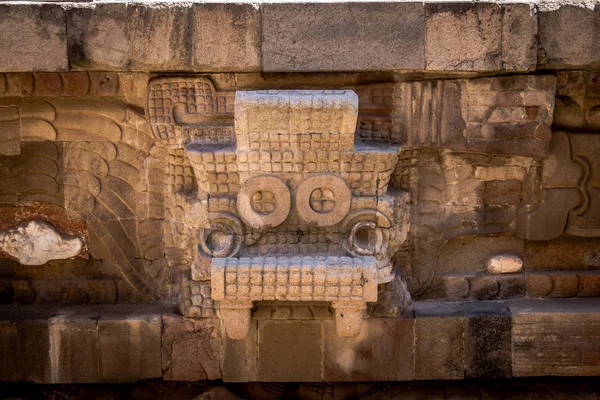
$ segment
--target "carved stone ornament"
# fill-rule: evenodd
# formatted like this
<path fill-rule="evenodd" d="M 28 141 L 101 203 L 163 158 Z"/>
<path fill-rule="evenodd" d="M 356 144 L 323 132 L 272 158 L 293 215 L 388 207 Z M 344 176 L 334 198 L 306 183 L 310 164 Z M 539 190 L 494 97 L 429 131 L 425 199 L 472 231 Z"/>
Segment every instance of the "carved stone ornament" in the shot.
<path fill-rule="evenodd" d="M 235 94 L 233 126 L 228 125 L 232 119 L 229 94 L 206 90 L 213 85 L 204 78 L 163 78 L 153 82 L 149 102 L 150 116 L 155 135 L 168 144 L 178 146 L 185 142 L 185 153 L 192 166 L 198 185 L 196 197 L 176 195 L 188 213 L 183 218 L 191 236 L 198 239 L 191 269 L 191 280 L 201 283 L 200 290 L 190 283 L 190 300 L 183 300 L 184 312 L 202 301 L 203 311 L 214 300 L 218 301 L 219 313 L 231 338 L 246 338 L 252 309 L 256 301 L 292 301 L 329 302 L 335 311 L 338 333 L 342 336 L 355 336 L 359 334 L 366 304 L 377 300 L 379 284 L 402 278 L 393 274 L 391 258 L 407 237 L 409 193 L 387 188 L 397 159 L 398 145 L 355 143 L 359 97 L 352 90 L 239 91 Z M 201 296 L 203 283 L 210 280 L 210 298 Z M 174 90 L 185 90 L 187 102 L 179 103 L 181 96 L 173 97 Z M 172 98 L 164 97 L 168 90 Z M 164 105 L 160 110 L 152 105 Z"/>
<path fill-rule="evenodd" d="M 0 249 L 18 260 L 21 264 L 28 265 L 42 265 L 49 261 L 71 258 L 79 254 L 85 245 L 82 237 L 75 235 L 65 235 L 59 232 L 51 225 L 46 222 L 39 220 L 33 220 L 19 226 L 4 231 L 0 231 Z"/>

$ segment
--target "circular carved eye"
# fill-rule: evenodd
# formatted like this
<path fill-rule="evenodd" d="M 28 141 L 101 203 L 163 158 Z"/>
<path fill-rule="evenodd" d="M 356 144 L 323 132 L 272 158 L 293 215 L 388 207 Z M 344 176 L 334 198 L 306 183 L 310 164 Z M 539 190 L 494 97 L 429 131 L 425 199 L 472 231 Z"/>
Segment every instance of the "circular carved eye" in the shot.
<path fill-rule="evenodd" d="M 205 254 L 211 257 L 231 257 L 239 250 L 240 244 L 240 236 L 233 228 L 227 224 L 219 223 L 213 223 L 208 227 L 200 230 L 198 241 L 201 249 Z"/>
<path fill-rule="evenodd" d="M 306 222 L 310 224 L 315 224 L 320 227 L 332 226 L 340 222 L 346 215 L 350 209 L 351 195 L 350 191 L 344 180 L 334 175 L 325 174 L 312 176 L 304 180 L 300 185 L 296 194 L 296 206 L 300 217 Z"/>
<path fill-rule="evenodd" d="M 383 248 L 383 235 L 381 229 L 378 228 L 375 222 L 363 221 L 355 224 L 352 228 L 349 238 L 350 246 L 353 251 L 354 252 L 359 255 L 375 255 Z"/>
<path fill-rule="evenodd" d="M 289 190 L 284 182 L 278 178 L 271 176 L 258 176 L 250 179 L 245 182 L 239 192 L 237 201 L 237 205 L 240 216 L 245 223 L 249 226 L 257 229 L 274 227 L 280 225 L 288 216 L 291 204 L 291 196 Z"/>
<path fill-rule="evenodd" d="M 209 257 L 230 257 L 236 254 L 240 247 L 243 234 L 243 227 L 240 221 L 234 216 L 222 213 L 212 214 L 209 215 L 209 220 L 203 228 L 199 229 L 198 234 L 198 242 L 200 252 Z"/>

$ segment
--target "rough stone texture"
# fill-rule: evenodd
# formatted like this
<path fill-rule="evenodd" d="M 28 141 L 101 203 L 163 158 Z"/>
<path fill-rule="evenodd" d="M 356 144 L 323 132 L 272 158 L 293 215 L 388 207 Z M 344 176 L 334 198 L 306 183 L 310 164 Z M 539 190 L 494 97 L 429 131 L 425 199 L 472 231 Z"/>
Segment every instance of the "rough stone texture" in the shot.
<path fill-rule="evenodd" d="M 162 376 L 160 349 L 161 345 L 161 318 L 156 307 L 150 307 L 145 310 L 134 307 L 121 306 L 105 313 L 98 322 L 99 379 L 102 382 L 134 382 L 140 380 L 157 378 Z"/>
<path fill-rule="evenodd" d="M 192 51 L 193 55 L 192 66 L 194 70 L 205 71 L 261 71 L 260 36 L 260 13 L 257 6 L 252 4 L 195 4 L 192 6 L 194 33 Z"/>
<path fill-rule="evenodd" d="M 427 302 L 422 302 L 413 308 L 415 315 L 415 379 L 420 380 L 464 379 L 464 326 L 465 322 L 461 312 L 458 308 L 443 307 L 443 303 L 433 303 L 433 306 L 428 306 Z"/>
<path fill-rule="evenodd" d="M 20 154 L 21 148 L 21 143 L 20 138 L 21 134 L 20 129 L 20 122 L 19 118 L 18 107 L 0 107 L 0 155 L 16 155 Z"/>
<path fill-rule="evenodd" d="M 425 44 L 426 70 L 461 70 L 466 71 L 489 70 L 502 70 L 502 7 L 495 4 L 426 4 Z"/>
<path fill-rule="evenodd" d="M 325 322 L 324 327 L 325 340 L 324 349 L 324 363 L 323 380 L 328 381 L 397 381 L 414 379 L 414 372 L 415 352 L 414 348 L 415 338 L 415 323 L 413 318 L 386 318 L 384 319 L 369 319 L 364 321 L 360 334 L 355 338 L 343 338 L 336 336 L 333 322 Z"/>
<path fill-rule="evenodd" d="M 470 378 L 510 378 L 512 374 L 511 317 L 505 305 L 493 302 L 471 302 L 465 304 L 464 309 L 465 325 L 464 329 L 465 377 Z"/>
<path fill-rule="evenodd" d="M 71 69 L 90 69 L 95 70 L 100 69 L 119 70 L 126 69 L 129 61 L 129 48 L 127 12 L 127 4 L 121 3 L 98 3 L 91 5 L 82 5 L 78 7 L 73 7 L 67 10 L 67 22 L 69 65 Z"/>
<path fill-rule="evenodd" d="M 273 4 L 263 4 L 263 31 L 262 54 L 264 71 L 355 71 L 381 69 L 424 69 L 423 5 L 416 3 L 380 3 L 314 4 Z"/>
<path fill-rule="evenodd" d="M 8 230 L 0 231 L 0 249 L 18 260 L 22 265 L 41 265 L 51 260 L 66 259 L 78 255 L 82 250 L 84 246 L 83 238 L 78 236 L 64 236 L 51 225 L 41 220 L 32 220 L 25 224 Z"/>
<path fill-rule="evenodd" d="M 513 372 L 515 376 L 539 376 L 548 375 L 571 376 L 597 376 L 600 372 L 600 350 L 597 345 L 599 340 L 600 322 L 598 311 L 600 304 L 597 299 L 577 299 L 575 300 L 515 300 L 510 302 L 510 309 L 513 315 L 512 319 L 513 349 Z"/>
<path fill-rule="evenodd" d="M 73 383 L 92 383 L 98 381 L 98 340 L 96 320 L 98 316 L 98 310 L 79 307 L 67 307 L 51 309 L 43 309 L 32 307 L 9 308 L 3 307 L 0 323 L 0 360 L 5 367 L 0 371 L 0 381 L 30 381 L 40 383 L 68 384 Z"/>
<path fill-rule="evenodd" d="M 79 5 L 68 10 L 68 31 L 69 61 L 72 69 L 150 70 L 155 69 L 218 71 L 260 71 L 259 24 L 259 13 L 257 8 L 250 4 L 218 4 L 166 5 L 112 3 Z"/>
<path fill-rule="evenodd" d="M 194 320 L 185 318 L 172 312 L 168 312 L 163 315 L 162 326 L 162 359 L 163 379 L 168 380 L 190 381 L 222 379 L 222 375 L 220 367 L 221 351 L 221 337 L 219 320 L 213 319 Z"/>
<path fill-rule="evenodd" d="M 542 68 L 566 68 L 587 65 L 597 65 L 600 61 L 600 10 L 596 4 L 595 11 L 585 7 L 579 7 L 572 5 L 564 5 L 552 10 L 542 10 L 539 14 L 539 63 Z"/>
<path fill-rule="evenodd" d="M 258 380 L 258 322 L 253 319 L 248 334 L 245 340 L 233 340 L 226 335 L 222 335 L 222 368 L 223 380 L 226 382 L 253 382 Z"/>
<path fill-rule="evenodd" d="M 531 4 L 503 4 L 502 27 L 502 69 L 510 71 L 518 71 L 535 69 L 537 62 L 537 49 L 538 17 L 537 11 Z"/>
<path fill-rule="evenodd" d="M 545 157 L 548 153 L 556 80 L 553 75 L 531 76 L 497 77 L 465 80 L 454 80 L 419 82 L 401 82 L 396 84 L 394 90 L 396 98 L 393 103 L 391 136 L 393 140 L 409 146 L 430 146 L 470 152 L 479 152 L 531 157 Z M 414 104 L 419 104 L 422 109 L 419 113 L 413 113 Z M 495 4 L 478 4 L 486 9 L 494 9 Z M 452 13 L 444 12 L 439 15 L 451 15 L 455 18 Z M 456 7 L 472 7 L 457 4 Z M 460 43 L 469 43 L 462 39 Z M 488 181 L 494 180 L 489 176 Z"/>
<path fill-rule="evenodd" d="M 188 37 L 191 30 L 190 21 L 192 14 L 191 3 L 139 3 L 127 5 L 127 23 L 129 47 L 129 65 L 132 70 L 188 70 L 192 63 L 192 45 Z"/>
<path fill-rule="evenodd" d="M 65 21 L 66 17 L 64 9 L 60 5 L 48 4 L 9 4 L 0 4 L 0 71 L 18 72 L 23 71 L 60 71 L 68 69 L 67 52 L 66 27 Z"/>
<path fill-rule="evenodd" d="M 287 381 L 306 382 L 314 382 L 323 380 L 323 352 L 324 340 L 322 323 L 315 321 L 259 321 L 258 328 L 258 381 L 265 382 L 283 382 Z"/>

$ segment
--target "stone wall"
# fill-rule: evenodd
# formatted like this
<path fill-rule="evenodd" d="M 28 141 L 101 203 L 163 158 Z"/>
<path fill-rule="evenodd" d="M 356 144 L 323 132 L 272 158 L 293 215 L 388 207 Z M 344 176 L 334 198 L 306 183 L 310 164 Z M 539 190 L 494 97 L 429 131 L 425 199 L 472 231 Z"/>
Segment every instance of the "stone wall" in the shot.
<path fill-rule="evenodd" d="M 591 2 L 471 3 L 428 2 L 268 3 L 0 2 L 0 366 L 0 381 L 68 384 L 134 382 L 138 380 L 256 382 L 350 382 L 600 375 L 598 342 L 600 272 L 600 5 Z"/>

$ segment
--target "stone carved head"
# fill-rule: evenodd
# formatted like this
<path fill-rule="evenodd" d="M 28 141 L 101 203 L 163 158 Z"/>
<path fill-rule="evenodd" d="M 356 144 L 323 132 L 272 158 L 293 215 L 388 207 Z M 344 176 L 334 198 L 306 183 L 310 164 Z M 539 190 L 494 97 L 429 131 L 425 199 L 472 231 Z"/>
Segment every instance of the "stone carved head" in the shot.
<path fill-rule="evenodd" d="M 338 334 L 355 337 L 359 332 L 366 303 L 377 301 L 378 285 L 395 279 L 391 259 L 407 235 L 409 216 L 409 193 L 387 187 L 397 161 L 398 147 L 387 144 L 355 144 L 358 103 L 358 96 L 351 90 L 307 91 L 239 91 L 235 94 L 233 127 L 230 114 L 213 111 L 229 107 L 213 103 L 212 113 L 197 104 L 172 104 L 177 100 L 161 98 L 162 103 L 172 105 L 164 124 L 153 125 L 156 130 L 174 133 L 192 167 L 197 184 L 196 197 L 188 196 L 183 201 L 188 204 L 185 219 L 194 253 L 191 281 L 210 281 L 211 300 L 219 300 L 219 313 L 231 338 L 244 338 L 247 333 L 251 310 L 254 301 L 329 301 L 336 312 Z M 232 133 L 226 141 L 219 138 L 218 131 Z"/>

